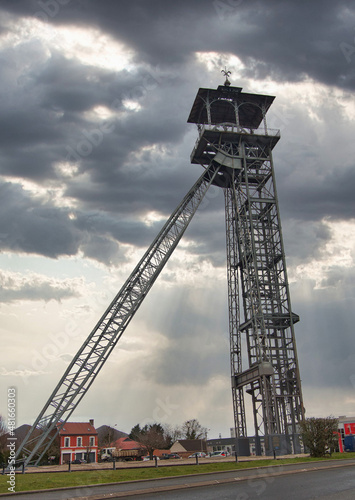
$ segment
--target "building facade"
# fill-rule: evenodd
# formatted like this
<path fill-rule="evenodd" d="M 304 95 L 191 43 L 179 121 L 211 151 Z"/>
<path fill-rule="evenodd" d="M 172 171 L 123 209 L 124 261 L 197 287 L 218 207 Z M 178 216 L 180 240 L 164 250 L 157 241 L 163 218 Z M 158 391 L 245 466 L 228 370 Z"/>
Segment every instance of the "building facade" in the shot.
<path fill-rule="evenodd" d="M 355 436 L 355 417 L 339 416 L 338 421 L 338 427 L 339 449 L 340 452 L 347 451 L 348 447 L 349 440 L 345 439 L 351 436 Z M 354 451 L 352 448 L 348 451 Z M 353 448 L 353 446 L 350 447 Z"/>
<path fill-rule="evenodd" d="M 67 422 L 59 432 L 60 444 L 60 464 L 71 462 L 75 460 L 85 460 L 91 463 L 96 463 L 98 458 L 98 435 L 94 425 L 94 421 L 90 420 L 89 422 L 80 423 L 72 422 Z"/>
<path fill-rule="evenodd" d="M 200 452 L 207 453 L 207 449 L 206 440 L 202 439 L 180 439 L 173 444 L 170 449 L 171 453 L 176 453 L 183 458 L 187 458 L 194 453 Z"/>

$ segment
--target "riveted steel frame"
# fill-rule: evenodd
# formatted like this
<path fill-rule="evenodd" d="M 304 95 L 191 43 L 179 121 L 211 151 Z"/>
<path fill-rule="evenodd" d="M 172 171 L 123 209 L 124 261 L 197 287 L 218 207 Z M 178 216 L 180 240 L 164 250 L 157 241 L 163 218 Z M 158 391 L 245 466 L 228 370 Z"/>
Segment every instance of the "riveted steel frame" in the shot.
<path fill-rule="evenodd" d="M 179 242 L 209 187 L 217 174 L 219 168 L 212 163 L 206 170 L 187 194 L 173 213 L 97 324 L 72 361 L 21 445 L 17 451 L 17 458 L 25 457 L 25 462 L 29 463 L 33 461 L 38 464 L 58 433 L 84 396 L 141 304 Z"/>

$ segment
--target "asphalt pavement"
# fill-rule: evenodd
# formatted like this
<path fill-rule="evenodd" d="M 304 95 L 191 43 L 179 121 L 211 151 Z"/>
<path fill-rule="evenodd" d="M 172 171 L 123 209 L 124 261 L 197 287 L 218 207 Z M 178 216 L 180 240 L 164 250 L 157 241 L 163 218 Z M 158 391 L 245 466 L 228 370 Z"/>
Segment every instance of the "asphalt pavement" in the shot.
<path fill-rule="evenodd" d="M 144 500 L 231 500 L 253 500 L 257 499 L 268 500 L 355 500 L 355 480 L 354 467 L 346 467 L 323 470 L 300 472 L 296 474 L 286 474 L 278 476 L 261 477 L 244 481 L 238 481 L 198 487 L 181 489 L 174 491 L 139 495 L 139 499 Z M 121 498 L 113 496 L 110 498 Z"/>
<path fill-rule="evenodd" d="M 344 490 L 334 491 L 334 494 L 347 494 L 351 491 L 351 500 L 355 500 L 355 460 L 326 460 L 328 461 L 270 466 L 221 472 L 205 473 L 177 477 L 173 477 L 89 486 L 83 486 L 52 490 L 40 490 L 33 492 L 22 492 L 0 495 L 0 500 L 17 497 L 22 500 L 102 500 L 134 497 L 145 498 L 187 498 L 221 499 L 245 500 L 260 498 L 267 500 L 268 496 L 273 489 L 273 485 L 279 482 L 279 478 L 286 478 L 280 491 L 283 491 L 285 496 L 272 496 L 273 500 L 282 500 L 324 498 L 332 500 L 332 497 L 303 496 L 295 496 L 295 490 L 291 483 L 295 482 L 298 487 L 304 483 L 305 479 L 315 474 L 315 482 L 324 485 L 324 480 L 334 475 L 332 482 L 346 486 Z M 232 494 L 233 496 L 221 496 L 222 492 L 219 487 L 227 489 L 225 495 Z M 333 497 L 338 500 L 349 500 L 346 496 Z M 327 486 L 326 491 L 333 493 Z M 308 494 L 306 489 L 301 494 Z M 215 496 L 205 496 L 211 494 Z"/>

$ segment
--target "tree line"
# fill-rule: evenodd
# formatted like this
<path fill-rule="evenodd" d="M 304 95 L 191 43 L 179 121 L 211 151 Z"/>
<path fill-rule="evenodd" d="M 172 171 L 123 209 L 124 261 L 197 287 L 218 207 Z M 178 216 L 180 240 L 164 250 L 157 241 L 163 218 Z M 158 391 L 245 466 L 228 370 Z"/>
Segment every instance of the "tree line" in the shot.
<path fill-rule="evenodd" d="M 142 444 L 146 449 L 151 458 L 155 449 L 170 449 L 174 442 L 180 439 L 207 439 L 207 429 L 201 425 L 197 419 L 192 419 L 184 422 L 181 426 L 172 427 L 158 423 L 147 424 L 142 427 L 138 423 L 130 430 L 129 438 Z"/>
<path fill-rule="evenodd" d="M 181 426 L 174 427 L 158 423 L 146 424 L 143 426 L 136 424 L 130 431 L 129 437 L 146 448 L 148 454 L 152 456 L 154 449 L 170 449 L 174 442 L 180 439 L 207 439 L 207 428 L 203 427 L 197 419 L 186 420 Z M 310 455 L 314 457 L 321 457 L 333 452 L 337 448 L 338 434 L 338 420 L 332 416 L 325 418 L 308 418 L 301 422 L 300 427 L 301 438 Z M 7 443 L 8 432 L 4 418 L 0 414 L 0 463 L 6 462 L 8 454 Z M 59 455 L 59 443 L 56 443 L 51 450 L 48 451 L 47 455 Z M 106 439 L 104 444 L 107 448 L 111 443 Z"/>

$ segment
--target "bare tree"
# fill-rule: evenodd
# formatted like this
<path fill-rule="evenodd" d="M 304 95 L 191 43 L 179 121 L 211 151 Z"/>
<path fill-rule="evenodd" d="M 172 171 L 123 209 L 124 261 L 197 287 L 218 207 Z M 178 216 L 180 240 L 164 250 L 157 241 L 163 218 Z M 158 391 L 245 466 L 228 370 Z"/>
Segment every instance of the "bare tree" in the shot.
<path fill-rule="evenodd" d="M 336 447 L 337 441 L 338 419 L 333 417 L 321 418 L 316 418 L 308 418 L 300 424 L 301 428 L 301 434 L 304 444 L 310 451 L 310 455 L 313 457 L 320 457 L 324 456 L 328 453 L 332 453 Z"/>
<path fill-rule="evenodd" d="M 188 420 L 183 423 L 182 428 L 182 434 L 185 439 L 206 439 L 207 437 L 207 428 L 201 426 L 197 419 L 191 419 L 193 420 Z"/>
<path fill-rule="evenodd" d="M 43 463 L 49 463 L 54 464 L 54 463 L 58 464 L 59 463 L 60 455 L 60 440 L 59 436 L 57 436 L 48 449 L 45 454 L 43 461 Z"/>
<path fill-rule="evenodd" d="M 165 426 L 164 427 L 164 433 L 166 437 L 167 444 L 166 449 L 170 449 L 173 444 L 179 439 L 181 439 L 183 435 L 182 430 L 179 426 L 172 427 L 172 426 L 167 425 Z"/>
<path fill-rule="evenodd" d="M 7 436 L 8 430 L 4 419 L 1 414 L 0 417 L 0 463 L 2 463 L 5 461 L 6 457 L 7 447 L 6 449 Z"/>
<path fill-rule="evenodd" d="M 86 444 L 85 458 L 88 464 L 89 462 L 90 464 L 90 452 L 92 451 L 92 447 L 89 443 L 87 446 Z"/>
<path fill-rule="evenodd" d="M 133 427 L 129 436 L 132 439 L 140 443 L 147 451 L 151 458 L 153 458 L 153 454 L 155 449 L 166 449 L 168 442 L 165 432 L 164 428 L 161 424 L 157 423 L 147 424 L 141 429 L 139 424 Z"/>
<path fill-rule="evenodd" d="M 115 429 L 109 426 L 108 425 L 106 430 L 104 434 L 100 436 L 99 437 L 99 446 L 106 448 L 108 448 L 112 446 L 115 440 Z"/>

